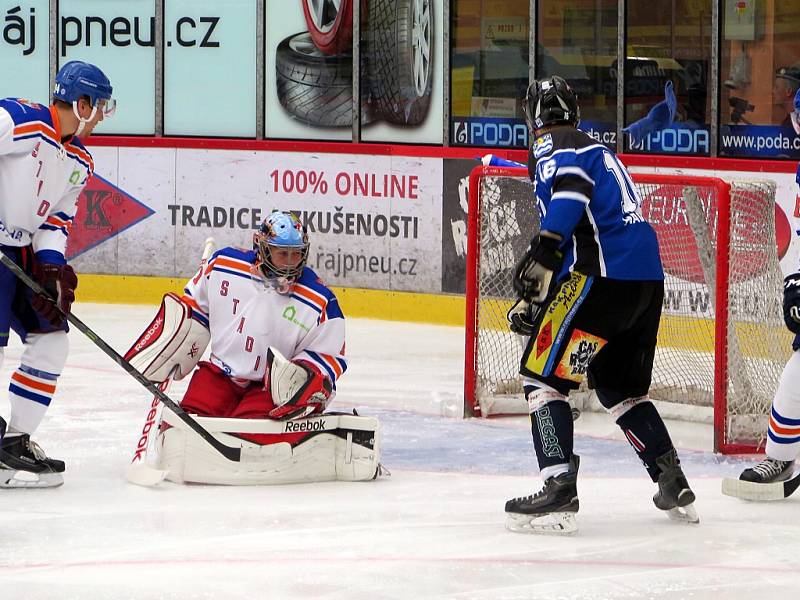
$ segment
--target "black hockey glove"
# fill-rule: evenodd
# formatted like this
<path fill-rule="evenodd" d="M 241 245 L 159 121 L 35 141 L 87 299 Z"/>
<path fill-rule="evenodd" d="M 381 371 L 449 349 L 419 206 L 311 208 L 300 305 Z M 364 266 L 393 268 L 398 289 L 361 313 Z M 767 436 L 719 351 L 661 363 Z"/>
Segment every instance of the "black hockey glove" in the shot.
<path fill-rule="evenodd" d="M 61 265 L 38 262 L 33 263 L 32 274 L 34 279 L 44 288 L 48 296 L 41 294 L 34 294 L 30 301 L 32 308 L 55 327 L 61 327 L 65 321 L 65 314 L 69 312 L 75 297 L 74 291 L 77 287 L 77 276 L 70 265 Z"/>
<path fill-rule="evenodd" d="M 529 303 L 520 298 L 509 310 L 507 314 L 507 318 L 510 330 L 519 335 L 529 336 L 533 335 L 535 328 L 535 320 L 540 307 L 534 304 Z"/>
<path fill-rule="evenodd" d="M 796 334 L 800 334 L 800 272 L 789 276 L 784 279 L 784 297 L 783 304 L 784 320 L 786 325 L 790 331 Z"/>
<path fill-rule="evenodd" d="M 561 267 L 563 259 L 563 253 L 559 250 L 560 240 L 546 236 L 536 235 L 531 242 L 530 247 L 517 266 L 514 277 L 513 286 L 519 297 L 526 301 L 541 305 L 547 297 L 551 287 L 555 282 L 555 274 Z"/>

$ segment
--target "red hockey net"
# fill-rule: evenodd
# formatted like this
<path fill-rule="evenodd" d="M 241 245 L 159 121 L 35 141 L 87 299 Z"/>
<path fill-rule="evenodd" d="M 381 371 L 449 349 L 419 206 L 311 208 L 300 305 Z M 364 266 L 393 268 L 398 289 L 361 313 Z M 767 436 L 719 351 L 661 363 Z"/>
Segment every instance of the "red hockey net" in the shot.
<path fill-rule="evenodd" d="M 667 415 L 692 420 L 713 419 L 715 451 L 727 453 L 763 450 L 770 403 L 791 348 L 791 335 L 783 328 L 781 312 L 781 280 L 775 238 L 775 185 L 768 181 L 727 182 L 716 178 L 637 174 L 632 176 L 642 200 L 642 212 L 657 232 L 665 274 L 665 298 L 650 396 Z M 473 416 L 527 413 L 518 372 L 524 340 L 507 329 L 506 313 L 514 299 L 511 281 L 514 267 L 540 224 L 532 185 L 524 168 L 478 167 L 471 173 L 467 259 L 467 320 L 465 380 L 465 413 Z"/>

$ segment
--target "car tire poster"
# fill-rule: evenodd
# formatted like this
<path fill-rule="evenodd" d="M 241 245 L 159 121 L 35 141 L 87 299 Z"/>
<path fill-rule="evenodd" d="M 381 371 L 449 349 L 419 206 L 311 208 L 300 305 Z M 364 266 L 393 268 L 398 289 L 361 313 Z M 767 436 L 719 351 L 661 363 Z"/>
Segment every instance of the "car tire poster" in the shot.
<path fill-rule="evenodd" d="M 265 25 L 267 48 L 265 85 L 267 137 L 337 140 L 348 140 L 352 138 L 353 16 L 353 0 L 303 0 L 296 6 L 273 0 L 268 0 Z M 443 52 L 442 0 L 361 0 L 360 90 L 362 137 L 364 141 L 424 143 L 442 143 L 443 96 L 441 67 L 437 68 Z"/>

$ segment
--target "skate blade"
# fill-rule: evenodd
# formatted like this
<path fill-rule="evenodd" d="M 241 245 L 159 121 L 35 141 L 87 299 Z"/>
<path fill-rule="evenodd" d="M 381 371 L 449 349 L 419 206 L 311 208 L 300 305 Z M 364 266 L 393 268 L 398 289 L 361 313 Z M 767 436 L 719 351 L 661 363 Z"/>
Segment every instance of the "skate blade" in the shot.
<path fill-rule="evenodd" d="M 690 503 L 683 507 L 675 507 L 666 511 L 669 518 L 674 521 L 689 524 L 699 524 L 699 517 L 697 512 L 692 503 Z"/>
<path fill-rule="evenodd" d="M 555 512 L 538 515 L 532 515 L 517 513 L 507 513 L 506 528 L 510 531 L 521 533 L 541 534 L 552 535 L 572 535 L 578 530 L 575 513 L 569 512 Z"/>
<path fill-rule="evenodd" d="M 0 488 L 8 489 L 21 488 L 44 488 L 57 487 L 63 484 L 63 478 L 61 474 L 51 472 L 38 474 L 29 471 L 2 469 L 0 472 Z"/>
<path fill-rule="evenodd" d="M 732 478 L 723 478 L 721 491 L 724 495 L 750 501 L 770 501 L 781 500 L 792 494 L 797 488 L 800 483 L 800 471 L 791 478 L 782 482 L 762 483 L 750 482 Z"/>
<path fill-rule="evenodd" d="M 126 471 L 126 477 L 127 481 L 133 484 L 145 487 L 152 487 L 157 485 L 165 479 L 168 473 L 167 471 L 156 469 L 143 463 L 130 464 Z"/>

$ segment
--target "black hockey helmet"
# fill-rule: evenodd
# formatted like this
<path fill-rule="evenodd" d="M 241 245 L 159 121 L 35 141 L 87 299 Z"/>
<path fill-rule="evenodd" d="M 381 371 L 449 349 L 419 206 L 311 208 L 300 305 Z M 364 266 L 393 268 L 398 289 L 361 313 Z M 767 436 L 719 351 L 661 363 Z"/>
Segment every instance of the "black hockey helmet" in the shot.
<path fill-rule="evenodd" d="M 530 84 L 526 92 L 524 108 L 528 128 L 532 132 L 551 125 L 566 124 L 577 127 L 580 120 L 580 112 L 577 95 L 565 80 L 559 76 L 553 76 L 547 79 L 537 80 Z"/>

